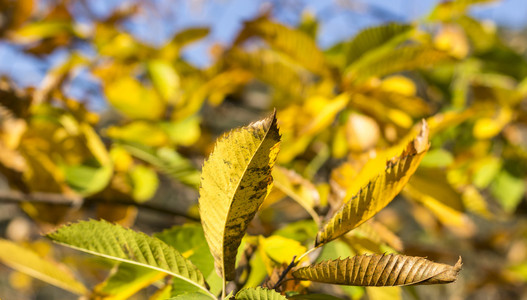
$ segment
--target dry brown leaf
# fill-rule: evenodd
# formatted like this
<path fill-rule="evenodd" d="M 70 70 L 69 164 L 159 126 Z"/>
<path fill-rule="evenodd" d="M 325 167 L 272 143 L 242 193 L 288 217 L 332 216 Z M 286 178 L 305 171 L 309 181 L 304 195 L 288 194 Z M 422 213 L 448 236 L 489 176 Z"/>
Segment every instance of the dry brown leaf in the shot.
<path fill-rule="evenodd" d="M 297 279 L 344 285 L 365 286 L 400 286 L 450 283 L 455 281 L 462 266 L 461 256 L 454 266 L 433 262 L 421 257 L 408 256 L 395 254 L 384 255 L 376 254 L 371 255 L 363 255 L 323 262 L 306 267 L 301 268 L 293 272 L 293 276 Z"/>

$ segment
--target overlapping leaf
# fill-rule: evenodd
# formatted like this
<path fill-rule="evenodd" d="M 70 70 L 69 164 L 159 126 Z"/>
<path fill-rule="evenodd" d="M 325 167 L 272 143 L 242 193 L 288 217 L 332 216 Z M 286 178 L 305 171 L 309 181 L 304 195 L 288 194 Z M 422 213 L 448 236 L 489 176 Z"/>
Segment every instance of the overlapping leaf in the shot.
<path fill-rule="evenodd" d="M 367 286 L 400 286 L 450 283 L 455 281 L 462 265 L 460 257 L 457 263 L 453 266 L 433 262 L 421 257 L 415 257 L 395 254 L 383 255 L 376 254 L 372 255 L 363 255 L 323 262 L 306 267 L 301 268 L 293 272 L 293 276 L 297 279 L 344 285 Z"/>
<path fill-rule="evenodd" d="M 428 141 L 428 128 L 424 120 L 420 132 L 417 137 L 408 143 L 405 150 L 398 156 L 387 161 L 384 168 L 380 169 L 377 174 L 358 190 L 351 198 L 328 222 L 319 232 L 317 236 L 315 245 L 319 246 L 337 238 L 371 218 L 392 201 L 392 200 L 401 190 L 415 171 L 424 155 L 427 151 L 429 146 Z"/>
<path fill-rule="evenodd" d="M 279 148 L 280 137 L 276 121 L 275 112 L 267 118 L 244 127 L 232 131 L 218 140 L 212 153 L 203 166 L 201 182 L 199 204 L 200 214 L 206 238 L 215 260 L 216 271 L 227 280 L 232 280 L 234 277 L 236 253 L 248 224 L 254 216 L 258 208 L 270 190 L 272 181 L 271 173 Z"/>
<path fill-rule="evenodd" d="M 156 281 L 161 279 L 167 275 L 165 273 L 155 270 L 127 263 L 121 263 L 114 272 L 113 271 L 106 280 L 94 288 L 94 293 L 98 296 L 104 299 L 119 300 L 129 299 L 129 298 L 140 290 L 146 287 Z"/>
<path fill-rule="evenodd" d="M 46 236 L 61 244 L 82 251 L 111 259 L 129 263 L 160 271 L 171 275 L 188 282 L 200 288 L 207 293 L 209 293 L 204 286 L 204 279 L 202 274 L 190 261 L 185 258 L 175 249 L 169 246 L 157 238 L 150 237 L 143 233 L 139 233 L 129 229 L 103 221 L 89 220 L 91 221 L 83 221 L 62 227 Z"/>
<path fill-rule="evenodd" d="M 87 294 L 87 289 L 83 284 L 73 277 L 66 267 L 54 262 L 52 262 L 39 256 L 34 252 L 7 240 L 0 239 L 0 261 L 14 269 L 71 292 L 80 295 Z"/>
<path fill-rule="evenodd" d="M 348 63 L 354 62 L 364 54 L 373 49 L 379 47 L 393 38 L 410 30 L 413 28 L 410 24 L 389 23 L 378 26 L 368 28 L 363 30 L 350 41 L 347 47 L 347 59 Z"/>

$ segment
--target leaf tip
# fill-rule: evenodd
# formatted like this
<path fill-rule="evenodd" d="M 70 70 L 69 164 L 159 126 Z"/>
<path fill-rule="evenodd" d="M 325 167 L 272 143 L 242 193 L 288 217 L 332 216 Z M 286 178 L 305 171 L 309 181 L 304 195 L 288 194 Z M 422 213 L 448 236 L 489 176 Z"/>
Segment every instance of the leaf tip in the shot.
<path fill-rule="evenodd" d="M 420 153 L 427 150 L 429 146 L 429 127 L 425 119 L 424 118 L 421 122 L 420 126 L 419 133 L 415 139 L 414 142 L 414 147 L 417 153 Z"/>

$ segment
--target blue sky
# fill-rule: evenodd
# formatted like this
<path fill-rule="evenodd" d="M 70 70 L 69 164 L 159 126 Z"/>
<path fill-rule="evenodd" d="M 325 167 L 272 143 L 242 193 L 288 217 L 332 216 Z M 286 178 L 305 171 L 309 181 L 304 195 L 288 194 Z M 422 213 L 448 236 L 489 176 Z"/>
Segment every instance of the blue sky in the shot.
<path fill-rule="evenodd" d="M 424 17 L 438 1 L 434 0 L 294 0 L 253 1 L 242 0 L 155 0 L 148 2 L 150 6 L 123 27 L 132 32 L 140 39 L 149 43 L 160 45 L 171 37 L 174 33 L 191 26 L 211 26 L 211 33 L 208 38 L 185 49 L 184 55 L 191 62 L 199 66 L 205 66 L 210 63 L 209 48 L 213 43 L 229 44 L 240 29 L 244 20 L 250 19 L 267 7 L 274 6 L 273 15 L 279 21 L 294 25 L 300 20 L 301 12 L 307 10 L 321 20 L 321 24 L 317 41 L 321 47 L 325 48 L 341 40 L 351 37 L 363 28 L 389 21 L 410 21 Z M 14 47 L 0 42 L 0 74 L 11 74 L 20 85 L 38 85 L 48 68 L 58 63 L 63 59 L 65 52 L 58 51 L 46 59 L 35 59 L 23 54 Z M 498 3 L 472 8 L 471 12 L 476 18 L 492 20 L 504 27 L 521 28 L 527 25 L 527 0 L 505 0 Z M 109 14 L 114 8 L 131 2 L 126 0 L 86 0 L 97 15 L 102 16 Z M 337 3 L 346 3 L 349 5 L 337 5 Z"/>

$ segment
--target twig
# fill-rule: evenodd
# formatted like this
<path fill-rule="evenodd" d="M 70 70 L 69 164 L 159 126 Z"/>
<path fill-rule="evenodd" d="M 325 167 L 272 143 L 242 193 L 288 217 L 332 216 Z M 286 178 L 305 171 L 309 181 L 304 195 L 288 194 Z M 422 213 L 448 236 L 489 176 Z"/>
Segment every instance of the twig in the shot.
<path fill-rule="evenodd" d="M 284 271 L 283 271 L 278 280 L 275 284 L 272 289 L 277 289 L 277 288 L 283 281 L 288 272 L 299 263 L 294 261 L 296 260 L 296 255 L 295 254 L 291 262 Z"/>
<path fill-rule="evenodd" d="M 13 191 L 0 191 L 0 202 L 7 203 L 18 203 L 27 202 L 58 205 L 73 207 L 77 207 L 93 203 L 102 203 L 110 205 L 129 205 L 137 207 L 141 209 L 146 209 L 165 214 L 184 217 L 190 220 L 199 221 L 199 218 L 194 217 L 178 211 L 172 210 L 166 207 L 149 203 L 140 203 L 117 199 L 111 201 L 100 198 L 84 198 L 77 196 L 68 196 L 61 194 L 36 192 L 27 194 Z"/>

